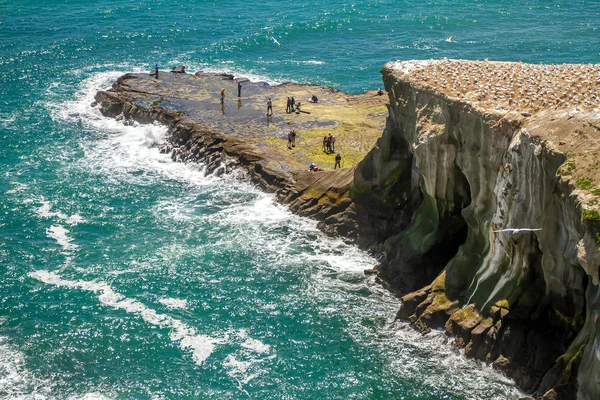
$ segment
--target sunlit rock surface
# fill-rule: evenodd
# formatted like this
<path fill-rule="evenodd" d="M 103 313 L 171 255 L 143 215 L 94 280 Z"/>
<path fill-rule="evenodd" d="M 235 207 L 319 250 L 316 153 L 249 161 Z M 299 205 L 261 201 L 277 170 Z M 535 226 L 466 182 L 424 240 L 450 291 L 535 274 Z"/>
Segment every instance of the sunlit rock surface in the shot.
<path fill-rule="evenodd" d="M 295 212 L 322 220 L 321 227 L 327 231 L 357 236 L 348 191 L 353 178 L 355 165 L 370 151 L 385 126 L 387 97 L 370 91 L 357 95 L 352 95 L 327 87 L 289 83 L 274 86 L 263 82 L 251 82 L 244 78 L 198 72 L 194 74 L 161 72 L 158 79 L 146 73 L 127 74 L 119 78 L 109 90 L 98 92 L 96 99 L 102 114 L 122 120 L 125 124 L 159 122 L 169 127 L 168 140 L 159 150 L 171 154 L 172 160 L 202 164 L 206 174 L 221 175 L 235 170 L 248 172 L 252 180 L 268 191 L 276 192 L 279 199 L 288 204 Z M 336 136 L 334 153 L 324 153 L 323 138 L 330 134 Z M 296 133 L 296 147 L 287 148 L 288 134 L 293 129 Z M 295 112 L 286 112 L 287 97 L 295 97 Z M 336 152 L 342 154 L 341 169 L 333 170 Z M 267 118 L 267 103 L 270 98 L 273 106 L 273 115 Z M 314 162 L 320 170 L 316 173 L 310 172 L 307 167 Z M 314 94 L 319 100 L 316 104 L 308 101 Z M 221 90 L 226 94 L 221 104 Z"/>
<path fill-rule="evenodd" d="M 419 329 L 442 328 L 457 337 L 456 344 L 465 348 L 465 354 L 489 362 L 509 374 L 525 391 L 536 391 L 537 398 L 600 398 L 600 368 L 598 285 L 600 231 L 598 209 L 600 175 L 598 157 L 600 134 L 600 112 L 598 108 L 599 65 L 540 66 L 517 63 L 497 63 L 444 60 L 388 63 L 381 72 L 390 98 L 388 125 L 376 146 L 358 166 L 351 191 L 358 219 L 368 238 L 377 237 L 383 260 L 378 275 L 406 295 L 398 317 L 408 319 Z"/>

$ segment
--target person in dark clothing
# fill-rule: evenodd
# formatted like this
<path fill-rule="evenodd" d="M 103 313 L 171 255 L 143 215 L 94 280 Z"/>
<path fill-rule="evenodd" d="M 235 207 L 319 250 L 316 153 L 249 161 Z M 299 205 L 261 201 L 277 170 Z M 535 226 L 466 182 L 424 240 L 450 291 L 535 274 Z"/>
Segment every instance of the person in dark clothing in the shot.
<path fill-rule="evenodd" d="M 341 158 L 342 158 L 340 153 L 337 153 L 335 157 L 335 162 L 334 169 L 339 168 L 337 167 L 341 168 Z"/>
<path fill-rule="evenodd" d="M 221 104 L 224 104 L 225 89 L 223 88 L 221 91 L 221 98 L 220 100 Z"/>
<path fill-rule="evenodd" d="M 294 147 L 295 147 L 296 134 L 295 130 L 293 130 L 290 132 L 291 138 L 291 146 Z"/>
<path fill-rule="evenodd" d="M 241 92 L 242 86 L 240 82 L 239 81 L 237 82 L 238 88 L 238 97 L 241 97 Z"/>
<path fill-rule="evenodd" d="M 330 154 L 333 152 L 332 147 L 332 134 L 329 134 L 328 138 L 327 139 L 327 153 Z"/>
<path fill-rule="evenodd" d="M 290 97 L 287 97 L 286 109 L 286 113 L 289 113 L 291 108 L 291 101 Z"/>
<path fill-rule="evenodd" d="M 327 138 L 329 137 L 325 136 L 324 135 L 323 144 L 323 152 L 327 153 Z"/>
<path fill-rule="evenodd" d="M 272 116 L 272 103 L 271 98 L 268 98 L 267 107 L 267 116 Z"/>
<path fill-rule="evenodd" d="M 294 112 L 295 105 L 295 101 L 294 97 L 291 97 L 290 102 L 290 111 L 293 112 Z"/>
<path fill-rule="evenodd" d="M 318 101 L 318 99 L 316 95 L 312 95 L 311 100 L 310 98 L 310 102 L 315 103 L 319 102 Z"/>
<path fill-rule="evenodd" d="M 160 78 L 159 77 L 159 68 L 157 63 L 155 66 L 155 74 L 154 74 L 156 79 Z"/>
<path fill-rule="evenodd" d="M 331 148 L 331 152 L 335 152 L 335 145 L 336 137 L 334 135 L 330 135 L 330 142 Z"/>
<path fill-rule="evenodd" d="M 288 149 L 292 149 L 292 132 L 294 131 L 290 131 L 288 134 L 288 142 L 287 147 Z"/>

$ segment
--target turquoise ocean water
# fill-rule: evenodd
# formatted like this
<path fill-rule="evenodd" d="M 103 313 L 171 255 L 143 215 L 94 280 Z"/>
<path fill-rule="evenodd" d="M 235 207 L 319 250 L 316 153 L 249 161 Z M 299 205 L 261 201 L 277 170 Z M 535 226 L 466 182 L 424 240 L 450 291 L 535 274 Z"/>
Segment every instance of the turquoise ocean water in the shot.
<path fill-rule="evenodd" d="M 460 356 L 438 332 L 423 338 L 404 325 L 391 322 L 400 302 L 361 273 L 376 263 L 364 252 L 321 234 L 312 221 L 297 217 L 239 177 L 205 177 L 198 166 L 173 163 L 154 146 L 164 141 L 165 129 L 160 126 L 125 126 L 101 116 L 91 105 L 96 90 L 107 88 L 123 72 L 147 70 L 157 62 L 164 70 L 183 63 L 190 70 L 226 71 L 272 82 L 294 81 L 328 85 L 353 93 L 381 86 L 379 68 L 388 60 L 444 57 L 554 63 L 600 63 L 600 1 L 302 1 L 49 1 L 0 1 L 0 399 L 515 399 L 520 395 L 510 381 Z"/>

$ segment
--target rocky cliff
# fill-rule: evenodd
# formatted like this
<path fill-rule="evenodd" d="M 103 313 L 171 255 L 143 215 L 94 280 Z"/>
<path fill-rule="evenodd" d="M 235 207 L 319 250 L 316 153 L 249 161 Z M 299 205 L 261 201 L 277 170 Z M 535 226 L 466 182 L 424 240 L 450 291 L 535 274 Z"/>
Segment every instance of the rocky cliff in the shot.
<path fill-rule="evenodd" d="M 445 61 L 432 62 L 401 62 L 388 64 L 381 70 L 390 101 L 387 124 L 382 138 L 357 168 L 351 192 L 357 219 L 366 238 L 377 238 L 383 258 L 378 275 L 405 294 L 398 318 L 408 319 L 420 331 L 441 327 L 454 337 L 467 355 L 492 364 L 514 378 L 519 386 L 543 399 L 600 399 L 599 245 L 598 190 L 599 113 L 596 90 L 600 87 L 600 67 L 591 65 L 586 68 L 561 66 L 562 71 L 514 63 Z M 533 76 L 541 80 L 531 93 L 517 83 Z M 542 90 L 545 74 L 565 82 L 554 84 L 552 93 Z"/>
<path fill-rule="evenodd" d="M 322 230 L 343 235 L 378 254 L 381 263 L 377 269 L 380 282 L 404 295 L 398 318 L 406 319 L 423 332 L 436 328 L 445 329 L 468 356 L 490 363 L 513 378 L 519 386 L 539 399 L 600 399 L 600 293 L 599 289 L 600 245 L 600 173 L 598 160 L 600 149 L 600 65 L 536 66 L 518 63 L 443 61 L 388 63 L 382 71 L 389 102 L 385 129 L 375 146 L 356 167 L 313 173 L 306 171 L 306 162 L 320 156 L 320 164 L 331 162 L 318 149 L 324 132 L 333 131 L 346 141 L 345 154 L 358 160 L 371 146 L 360 141 L 377 129 L 380 116 L 378 95 L 349 96 L 327 88 L 286 85 L 275 87 L 259 84 L 245 85 L 243 98 L 220 106 L 214 96 L 224 86 L 235 92 L 236 84 L 231 78 L 199 74 L 162 74 L 159 81 L 146 74 L 125 74 L 109 91 L 99 92 L 96 98 L 104 115 L 145 123 L 157 121 L 169 126 L 170 138 L 160 151 L 169 152 L 174 160 L 204 163 L 206 173 L 222 174 L 242 166 L 253 181 L 278 195 L 293 211 L 319 219 Z M 281 112 L 288 93 L 318 92 L 320 100 L 308 113 L 277 116 L 263 124 L 265 99 L 273 96 L 276 111 Z M 291 123 L 303 139 L 301 150 L 282 150 L 282 141 Z"/>

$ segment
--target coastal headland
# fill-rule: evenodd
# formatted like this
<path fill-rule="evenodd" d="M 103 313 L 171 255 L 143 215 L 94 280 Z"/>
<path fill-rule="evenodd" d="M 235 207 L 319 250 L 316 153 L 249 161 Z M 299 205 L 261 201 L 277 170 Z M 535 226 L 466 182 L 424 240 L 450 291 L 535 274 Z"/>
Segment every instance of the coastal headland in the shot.
<path fill-rule="evenodd" d="M 600 65 L 536 65 L 479 61 L 442 60 L 387 63 L 382 70 L 387 96 L 370 92 L 353 96 L 325 87 L 291 84 L 273 86 L 239 79 L 243 89 L 239 98 L 236 76 L 160 72 L 158 80 L 148 74 L 126 74 L 110 90 L 97 93 L 96 99 L 104 115 L 123 119 L 124 123 L 162 123 L 169 127 L 168 143 L 160 148 L 177 161 L 204 163 L 206 173 L 221 175 L 237 169 L 249 172 L 250 178 L 296 212 L 316 218 L 324 231 L 343 236 L 376 253 L 381 264 L 373 271 L 384 285 L 404 296 L 397 318 L 408 319 L 417 330 L 445 329 L 468 356 L 481 360 L 506 373 L 536 399 L 600 399 L 600 212 Z M 333 170 L 335 155 L 322 152 L 324 135 L 336 135 L 336 150 L 343 154 L 344 168 Z M 300 112 L 286 113 L 286 98 L 292 96 L 301 103 Z M 297 131 L 296 147 L 287 150 L 287 133 Z M 273 117 L 266 116 L 268 98 L 273 99 Z M 307 165 L 314 162 L 323 170 L 310 172 Z M 314 94 L 320 99 L 315 105 L 307 101 Z M 219 101 L 222 88 L 226 90 L 223 104 Z"/>
<path fill-rule="evenodd" d="M 160 150 L 171 154 L 173 160 L 204 163 L 206 174 L 225 174 L 240 166 L 250 173 L 250 178 L 265 190 L 277 192 L 279 198 L 300 214 L 325 219 L 329 216 L 338 214 L 350 205 L 349 191 L 355 165 L 372 149 L 385 126 L 387 96 L 378 96 L 375 90 L 358 95 L 349 95 L 333 88 L 289 83 L 273 86 L 263 82 L 251 82 L 244 78 L 199 72 L 194 74 L 161 72 L 158 80 L 146 73 L 123 75 L 109 91 L 98 92 L 96 99 L 104 115 L 123 119 L 125 123 L 148 123 L 159 122 L 169 127 L 169 140 Z M 341 169 L 334 173 L 335 154 L 323 152 L 323 139 L 330 134 L 336 137 L 335 152 L 342 154 Z M 296 146 L 288 150 L 288 134 L 293 129 L 296 133 Z M 295 112 L 286 112 L 287 97 L 294 97 L 296 103 Z M 267 118 L 267 103 L 270 98 L 273 106 L 273 115 Z M 309 172 L 310 163 L 315 163 L 319 169 L 318 173 Z M 343 234 L 349 234 L 354 230 L 350 221 L 347 230 Z M 225 92 L 223 104 L 219 100 L 223 88 Z M 318 100 L 317 104 L 308 101 L 314 95 Z M 238 81 L 241 85 L 241 96 L 238 98 Z"/>

